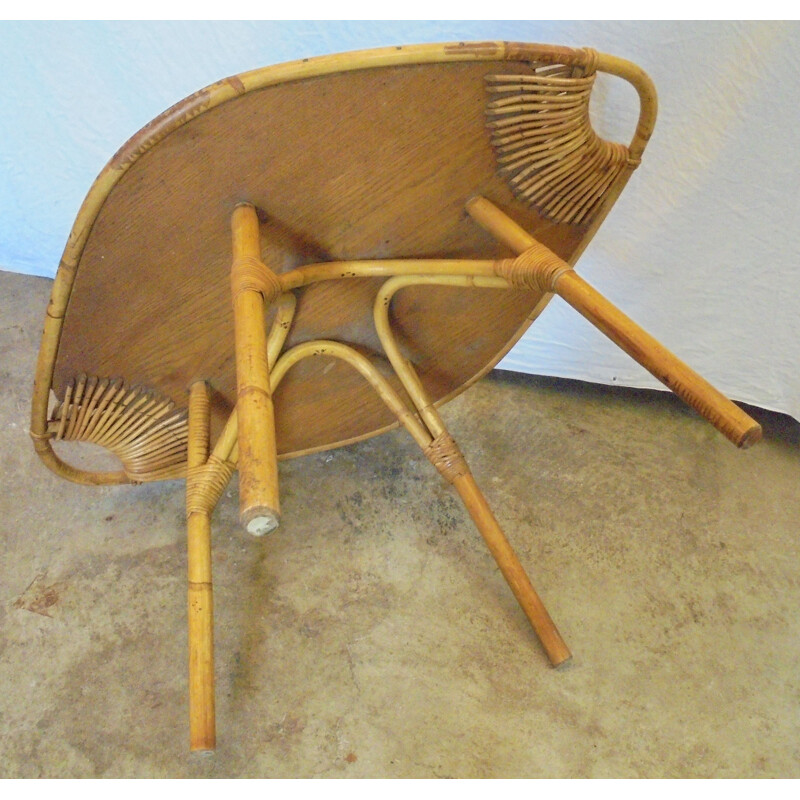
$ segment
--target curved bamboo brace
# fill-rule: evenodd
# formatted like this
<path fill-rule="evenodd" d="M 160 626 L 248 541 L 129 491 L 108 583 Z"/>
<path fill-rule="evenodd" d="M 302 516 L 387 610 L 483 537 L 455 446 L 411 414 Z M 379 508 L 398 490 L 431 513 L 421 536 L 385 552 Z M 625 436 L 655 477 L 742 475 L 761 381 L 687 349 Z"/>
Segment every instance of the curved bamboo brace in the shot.
<path fill-rule="evenodd" d="M 449 259 L 392 259 L 380 260 L 370 260 L 325 262 L 305 265 L 291 270 L 278 276 L 283 291 L 289 291 L 323 281 L 350 278 L 381 277 L 387 278 L 402 275 L 472 275 L 476 277 L 495 277 L 493 260 Z"/>
<path fill-rule="evenodd" d="M 518 258 L 496 262 L 496 271 L 518 286 L 557 293 L 615 343 L 701 415 L 738 447 L 746 448 L 759 441 L 762 433 L 760 425 L 613 305 L 575 272 L 570 265 L 528 234 L 488 200 L 477 197 L 469 201 L 466 208 L 477 223 L 520 254 Z"/>
<path fill-rule="evenodd" d="M 407 276 L 460 276 L 466 279 L 477 278 L 479 283 L 459 283 L 455 285 L 491 285 L 495 288 L 511 288 L 507 281 L 501 284 L 494 271 L 494 260 L 418 259 L 396 260 L 377 260 L 326 262 L 306 265 L 278 275 L 284 293 L 277 302 L 278 310 L 268 338 L 268 365 L 271 373 L 289 330 L 294 313 L 296 300 L 292 290 L 323 281 L 350 278 Z M 229 417 L 214 450 L 222 458 L 227 458 L 238 438 L 238 413 L 235 407 Z M 490 283 L 482 283 L 480 279 L 488 279 Z M 272 381 L 272 391 L 277 387 Z"/>
<path fill-rule="evenodd" d="M 389 321 L 389 309 L 393 295 L 402 288 L 420 284 L 454 286 L 481 286 L 487 288 L 508 289 L 510 284 L 503 278 L 451 276 L 399 276 L 386 281 L 377 295 L 374 306 L 375 327 L 387 355 L 403 385 L 433 437 L 431 444 L 424 451 L 442 474 L 457 490 L 509 586 L 537 635 L 553 666 L 561 666 L 572 658 L 569 650 L 501 528 L 437 411 L 424 389 L 412 365 L 402 355 L 394 338 Z"/>
<path fill-rule="evenodd" d="M 351 347 L 338 342 L 326 340 L 315 340 L 298 345 L 285 352 L 278 361 L 272 374 L 272 391 L 276 390 L 290 368 L 303 359 L 315 356 L 332 356 L 344 361 L 352 366 L 370 383 L 377 393 L 423 450 L 430 444 L 432 437 L 407 407 L 392 386 L 366 357 Z"/>
<path fill-rule="evenodd" d="M 366 358 L 349 346 L 333 341 L 319 340 L 297 345 L 282 356 L 271 373 L 274 392 L 290 368 L 304 358 L 323 355 L 340 358 L 355 368 L 366 378 L 439 471 L 454 484 L 513 592 L 540 639 L 553 665 L 558 666 L 569 660 L 571 655 L 496 520 L 455 445 L 432 406 L 423 400 L 417 405 L 420 411 L 425 408 L 426 426 L 421 425 L 388 382 Z M 502 278 L 487 279 L 492 288 L 508 288 L 508 284 Z M 431 278 L 431 282 L 446 282 L 446 285 L 473 285 L 452 282 L 452 277 Z M 435 436 L 427 429 L 429 419 L 439 432 Z M 404 386 L 411 397 L 413 387 L 403 381 Z M 412 278 L 400 278 L 408 285 Z"/>
<path fill-rule="evenodd" d="M 419 285 L 440 285 L 444 286 L 507 289 L 512 285 L 504 278 L 496 276 L 491 277 L 458 275 L 419 276 L 411 275 L 404 275 L 391 278 L 385 282 L 377 294 L 374 306 L 374 320 L 377 333 L 392 366 L 417 407 L 421 417 L 435 438 L 445 431 L 444 425 L 435 407 L 428 397 L 412 365 L 402 355 L 392 332 L 389 320 L 389 309 L 393 295 L 402 288 Z"/>

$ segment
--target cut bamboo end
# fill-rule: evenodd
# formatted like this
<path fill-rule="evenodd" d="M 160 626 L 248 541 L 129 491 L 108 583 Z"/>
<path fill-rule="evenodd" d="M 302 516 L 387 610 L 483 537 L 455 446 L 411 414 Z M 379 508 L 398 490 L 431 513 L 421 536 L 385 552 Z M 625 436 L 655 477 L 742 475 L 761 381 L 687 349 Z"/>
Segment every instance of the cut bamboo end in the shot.
<path fill-rule="evenodd" d="M 755 422 L 744 434 L 739 441 L 738 446 L 741 449 L 747 449 L 761 441 L 763 433 L 761 425 Z"/>
<path fill-rule="evenodd" d="M 254 508 L 240 514 L 240 522 L 248 533 L 256 537 L 260 537 L 270 533 L 279 527 L 280 517 L 276 510 L 265 508 Z"/>

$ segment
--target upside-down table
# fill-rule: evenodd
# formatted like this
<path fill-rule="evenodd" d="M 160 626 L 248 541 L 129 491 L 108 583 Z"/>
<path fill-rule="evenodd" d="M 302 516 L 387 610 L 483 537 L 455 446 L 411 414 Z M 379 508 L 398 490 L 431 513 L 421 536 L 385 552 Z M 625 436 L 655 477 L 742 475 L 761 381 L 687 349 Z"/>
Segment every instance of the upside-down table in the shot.
<path fill-rule="evenodd" d="M 437 409 L 493 367 L 557 293 L 741 447 L 757 441 L 761 430 L 755 422 L 610 304 L 572 269 L 639 162 L 655 121 L 656 95 L 649 78 L 632 63 L 587 49 L 499 42 L 398 47 L 305 60 L 230 77 L 175 105 L 132 138 L 112 159 L 91 188 L 69 238 L 48 306 L 34 389 L 31 435 L 38 454 L 53 471 L 75 482 L 97 485 L 185 478 L 188 537 L 191 748 L 215 748 L 210 516 L 234 470 L 238 469 L 241 523 L 256 536 L 276 528 L 280 518 L 277 460 L 370 438 L 401 423 L 460 495 L 554 666 L 569 660 L 570 653 L 500 528 Z M 603 141 L 590 126 L 589 102 L 598 70 L 632 82 L 640 99 L 640 118 L 629 146 Z M 76 468 L 55 451 L 60 440 L 94 443 L 117 455 L 121 468 L 111 472 Z"/>

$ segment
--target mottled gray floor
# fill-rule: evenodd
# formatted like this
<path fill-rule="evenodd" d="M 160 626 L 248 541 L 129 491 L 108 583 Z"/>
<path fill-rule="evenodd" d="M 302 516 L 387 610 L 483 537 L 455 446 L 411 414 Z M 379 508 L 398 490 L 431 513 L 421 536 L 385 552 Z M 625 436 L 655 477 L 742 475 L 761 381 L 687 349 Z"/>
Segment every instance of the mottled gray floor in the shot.
<path fill-rule="evenodd" d="M 182 482 L 91 490 L 58 479 L 37 461 L 27 436 L 30 388 L 50 281 L 0 272 L 0 776 L 384 776 L 388 777 L 687 776 L 800 776 L 800 584 L 798 424 L 782 416 L 754 411 L 767 430 L 765 443 L 740 453 L 678 402 L 666 395 L 496 373 L 445 408 L 445 416 L 575 656 L 570 669 L 553 671 L 462 507 L 403 432 L 281 465 L 283 527 L 259 541 L 238 529 L 235 482 L 214 515 L 219 747 L 211 758 L 187 754 L 185 547 Z"/>

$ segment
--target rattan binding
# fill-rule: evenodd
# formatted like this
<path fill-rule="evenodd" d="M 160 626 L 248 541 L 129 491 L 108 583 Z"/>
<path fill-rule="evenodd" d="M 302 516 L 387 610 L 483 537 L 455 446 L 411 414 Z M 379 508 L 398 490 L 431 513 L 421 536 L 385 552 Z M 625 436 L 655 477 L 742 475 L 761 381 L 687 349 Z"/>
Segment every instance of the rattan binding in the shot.
<path fill-rule="evenodd" d="M 486 87 L 491 99 L 487 103 L 488 126 L 500 173 L 504 175 L 516 197 L 534 208 L 546 218 L 555 222 L 578 224 L 588 222 L 599 208 L 606 192 L 625 168 L 637 166 L 626 146 L 601 139 L 592 128 L 589 113 L 589 102 L 596 75 L 594 61 L 590 58 L 586 67 L 549 66 L 544 68 L 533 64 L 533 74 L 494 74 L 486 76 Z"/>
<path fill-rule="evenodd" d="M 142 482 L 186 477 L 186 465 L 188 427 L 186 410 L 175 409 L 174 402 L 142 388 L 126 388 L 121 379 L 113 380 L 82 375 L 67 384 L 63 402 L 56 405 L 49 418 L 47 429 L 49 436 L 56 440 L 89 442 L 106 448 L 119 458 L 129 479 L 135 482 Z"/>

